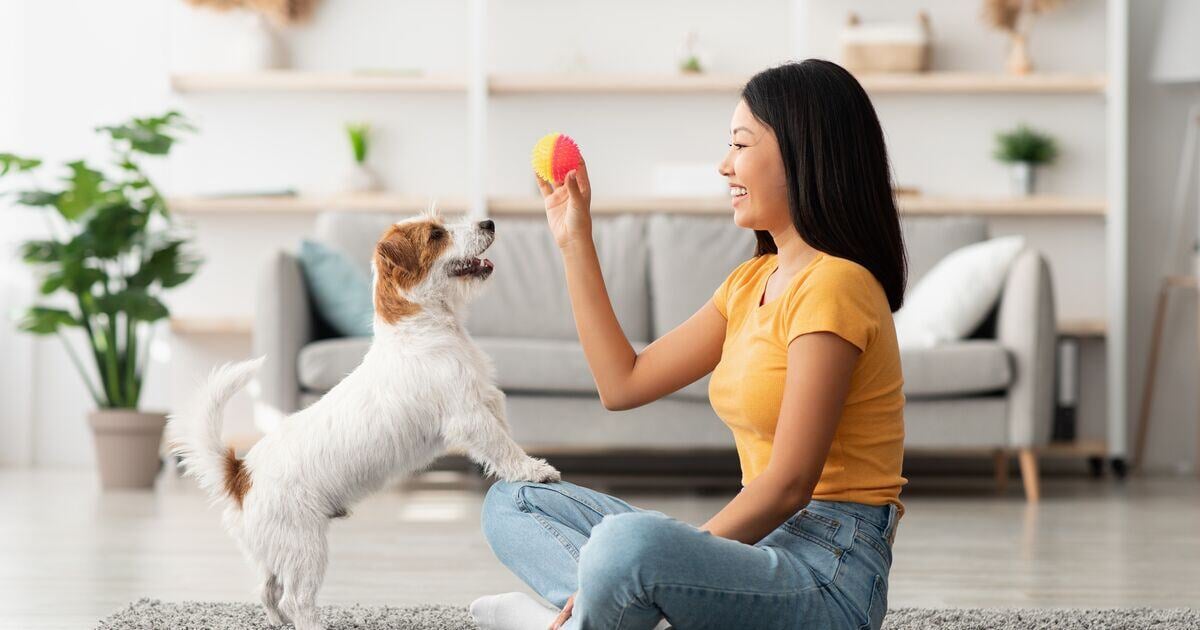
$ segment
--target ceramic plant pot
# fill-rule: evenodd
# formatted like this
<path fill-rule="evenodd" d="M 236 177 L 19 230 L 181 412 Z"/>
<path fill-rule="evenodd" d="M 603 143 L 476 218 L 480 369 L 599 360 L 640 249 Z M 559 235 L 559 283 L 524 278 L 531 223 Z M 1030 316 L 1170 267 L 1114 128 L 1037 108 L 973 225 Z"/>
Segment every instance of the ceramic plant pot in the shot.
<path fill-rule="evenodd" d="M 160 445 L 166 421 L 166 413 L 142 412 L 135 409 L 102 409 L 90 413 L 88 418 L 93 433 L 101 484 L 104 489 L 138 488 L 143 489 L 152 488 L 160 466 Z"/>
<path fill-rule="evenodd" d="M 1037 170 L 1036 165 L 1030 162 L 1015 162 L 1010 165 L 1010 183 L 1013 196 L 1029 196 L 1034 194 L 1036 186 L 1036 176 Z"/>

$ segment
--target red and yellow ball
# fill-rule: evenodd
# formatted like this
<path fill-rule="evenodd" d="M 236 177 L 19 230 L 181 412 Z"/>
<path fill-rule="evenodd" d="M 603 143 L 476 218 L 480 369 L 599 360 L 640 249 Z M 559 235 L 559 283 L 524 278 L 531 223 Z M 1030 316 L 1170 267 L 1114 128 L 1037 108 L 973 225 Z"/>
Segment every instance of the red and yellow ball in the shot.
<path fill-rule="evenodd" d="M 534 171 L 543 180 L 558 185 L 562 184 L 567 173 L 579 167 L 581 159 L 579 148 L 573 139 L 565 134 L 559 133 L 551 133 L 542 137 L 534 146 L 531 160 Z"/>

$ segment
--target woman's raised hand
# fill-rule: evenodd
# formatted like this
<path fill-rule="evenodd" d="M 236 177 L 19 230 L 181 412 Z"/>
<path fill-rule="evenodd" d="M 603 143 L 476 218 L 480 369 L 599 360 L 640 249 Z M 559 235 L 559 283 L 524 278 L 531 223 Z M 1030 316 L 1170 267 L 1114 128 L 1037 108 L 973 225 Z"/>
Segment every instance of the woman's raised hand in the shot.
<path fill-rule="evenodd" d="M 578 168 L 567 173 L 563 184 L 557 187 L 537 177 L 538 186 L 543 196 L 548 224 L 560 249 L 591 239 L 591 219 L 590 212 L 591 192 L 586 165 L 581 158 Z"/>

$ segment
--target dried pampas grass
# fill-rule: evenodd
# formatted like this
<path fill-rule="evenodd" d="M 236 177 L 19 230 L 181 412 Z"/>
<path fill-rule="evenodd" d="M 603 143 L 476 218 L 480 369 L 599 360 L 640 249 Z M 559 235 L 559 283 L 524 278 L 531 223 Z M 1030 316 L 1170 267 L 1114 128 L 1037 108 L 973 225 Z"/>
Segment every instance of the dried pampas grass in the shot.
<path fill-rule="evenodd" d="M 293 24 L 307 20 L 315 10 L 318 0 L 186 0 L 189 4 L 221 11 L 239 8 L 249 9 L 266 15 L 281 24 Z"/>

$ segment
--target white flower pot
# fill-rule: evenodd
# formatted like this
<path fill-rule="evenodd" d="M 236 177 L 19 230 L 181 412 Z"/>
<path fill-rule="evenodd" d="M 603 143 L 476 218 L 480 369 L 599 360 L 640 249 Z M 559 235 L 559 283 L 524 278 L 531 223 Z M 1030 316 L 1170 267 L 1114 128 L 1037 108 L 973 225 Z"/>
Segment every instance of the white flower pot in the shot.
<path fill-rule="evenodd" d="M 341 189 L 343 193 L 354 194 L 376 192 L 382 189 L 382 181 L 376 172 L 364 163 L 355 163 L 342 175 Z"/>
<path fill-rule="evenodd" d="M 160 467 L 159 451 L 166 420 L 166 414 L 139 411 L 135 409 L 100 409 L 90 413 L 88 417 L 93 433 L 101 484 L 104 489 L 132 488 L 151 489 Z"/>
<path fill-rule="evenodd" d="M 1014 196 L 1029 196 L 1035 193 L 1036 185 L 1036 181 L 1037 165 L 1030 162 L 1015 162 L 1010 165 L 1010 177 L 1011 191 Z"/>

